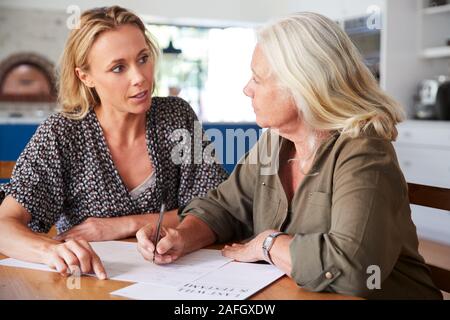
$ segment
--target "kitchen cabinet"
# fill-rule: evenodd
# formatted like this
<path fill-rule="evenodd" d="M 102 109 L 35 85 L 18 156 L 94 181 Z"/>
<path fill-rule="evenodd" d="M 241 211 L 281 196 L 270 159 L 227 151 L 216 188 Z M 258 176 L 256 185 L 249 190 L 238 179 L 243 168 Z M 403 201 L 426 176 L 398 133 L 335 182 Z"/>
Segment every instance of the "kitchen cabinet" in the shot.
<path fill-rule="evenodd" d="M 398 127 L 399 133 L 398 138 L 394 145 L 400 165 L 407 182 L 441 187 L 450 188 L 450 122 L 436 121 L 426 121 L 411 120 L 401 123 Z M 450 244 L 450 212 L 413 205 L 411 206 L 413 219 L 416 225 L 419 236 L 428 239 L 442 243 Z"/>
<path fill-rule="evenodd" d="M 445 5 L 437 6 L 430 6 L 431 0 L 419 0 L 419 8 L 421 35 L 420 39 L 421 43 L 421 54 L 424 58 L 429 59 L 450 58 L 450 45 L 446 45 L 449 40 L 450 42 L 450 3 Z"/>

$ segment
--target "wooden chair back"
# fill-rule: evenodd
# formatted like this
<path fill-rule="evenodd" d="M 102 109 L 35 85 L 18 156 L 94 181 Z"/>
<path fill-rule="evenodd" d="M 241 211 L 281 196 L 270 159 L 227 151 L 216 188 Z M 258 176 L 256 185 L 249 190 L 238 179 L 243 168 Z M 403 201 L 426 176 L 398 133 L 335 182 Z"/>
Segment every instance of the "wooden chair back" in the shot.
<path fill-rule="evenodd" d="M 0 161 L 0 179 L 10 179 L 13 169 L 15 165 L 15 161 Z"/>
<path fill-rule="evenodd" d="M 436 187 L 411 183 L 408 183 L 409 203 L 432 208 L 450 211 L 450 189 Z M 427 263 L 431 271 L 432 279 L 436 286 L 441 290 L 446 292 L 450 292 L 450 270 L 449 270 Z"/>

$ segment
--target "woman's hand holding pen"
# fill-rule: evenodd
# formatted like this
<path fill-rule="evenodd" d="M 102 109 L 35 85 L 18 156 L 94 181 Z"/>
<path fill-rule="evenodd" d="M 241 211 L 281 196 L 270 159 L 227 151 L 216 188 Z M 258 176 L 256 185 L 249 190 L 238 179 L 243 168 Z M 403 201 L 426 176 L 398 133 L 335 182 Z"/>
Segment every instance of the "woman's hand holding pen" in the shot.
<path fill-rule="evenodd" d="M 174 261 L 184 255 L 209 245 L 216 241 L 216 235 L 208 225 L 200 219 L 189 214 L 176 228 L 162 227 L 160 238 L 161 239 L 156 245 L 156 252 L 154 242 L 157 232 L 157 224 L 151 223 L 139 230 L 136 235 L 138 243 L 138 250 L 146 260 L 153 261 L 158 264 L 166 264 Z"/>
<path fill-rule="evenodd" d="M 81 240 L 68 240 L 67 242 L 49 245 L 45 250 L 44 259 L 44 263 L 64 276 L 69 274 L 73 274 L 77 272 L 81 275 L 81 273 L 95 273 L 98 279 L 102 280 L 107 278 L 105 270 L 100 259 L 87 241 Z"/>
<path fill-rule="evenodd" d="M 152 223 L 139 230 L 136 235 L 138 244 L 137 245 L 138 250 L 146 260 L 153 261 L 157 264 L 167 264 L 174 261 L 184 254 L 184 242 L 182 236 L 181 231 L 176 229 L 162 227 L 160 236 L 160 240 L 157 244 L 155 249 L 155 242 L 157 230 L 157 225 Z"/>

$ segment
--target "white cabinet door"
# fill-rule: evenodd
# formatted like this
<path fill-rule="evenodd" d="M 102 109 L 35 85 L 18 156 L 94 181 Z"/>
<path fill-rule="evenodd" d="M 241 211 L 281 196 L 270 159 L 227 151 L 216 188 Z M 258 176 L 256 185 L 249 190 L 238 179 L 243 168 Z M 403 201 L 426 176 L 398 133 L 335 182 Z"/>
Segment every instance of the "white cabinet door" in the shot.
<path fill-rule="evenodd" d="M 433 241 L 450 245 L 450 212 L 431 208 L 414 205 L 411 205 L 412 215 L 412 219 L 416 226 L 418 235 L 421 239 L 422 238 L 428 239 Z"/>
<path fill-rule="evenodd" d="M 400 166 L 408 183 L 409 182 L 448 188 L 450 188 L 450 150 L 444 150 L 426 147 L 420 148 L 397 144 L 395 146 Z"/>
<path fill-rule="evenodd" d="M 438 122 L 434 125 L 429 122 L 431 121 L 426 121 L 426 126 L 422 126 L 415 122 L 411 123 L 407 122 L 398 126 L 398 135 L 396 144 L 400 144 L 402 145 L 406 144 L 410 145 L 414 145 L 418 147 L 433 147 L 445 149 L 450 149 L 450 123 L 443 126 L 442 122 Z"/>
<path fill-rule="evenodd" d="M 400 128 L 398 142 L 394 144 L 397 154 L 400 166 L 407 182 L 441 187 L 450 188 L 450 149 L 447 149 L 445 145 L 450 139 L 450 135 L 446 136 L 450 131 L 445 128 L 428 128 L 424 129 L 407 127 L 409 128 Z M 415 205 L 411 205 L 412 214 L 412 218 L 416 226 L 419 237 L 428 239 L 450 245 L 450 212 Z"/>

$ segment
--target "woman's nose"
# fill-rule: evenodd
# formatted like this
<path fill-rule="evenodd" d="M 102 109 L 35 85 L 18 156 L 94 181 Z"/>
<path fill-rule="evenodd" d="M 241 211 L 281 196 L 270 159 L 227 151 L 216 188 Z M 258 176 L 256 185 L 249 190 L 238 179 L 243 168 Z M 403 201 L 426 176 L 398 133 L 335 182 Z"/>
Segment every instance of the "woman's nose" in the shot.
<path fill-rule="evenodd" d="M 244 86 L 243 91 L 243 92 L 246 96 L 251 97 L 252 97 L 252 91 L 250 87 L 250 81 Z"/>
<path fill-rule="evenodd" d="M 132 85 L 138 85 L 142 84 L 145 80 L 145 78 L 143 74 L 139 68 L 132 68 L 132 72 L 131 77 Z"/>

